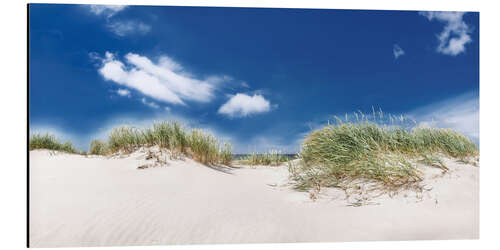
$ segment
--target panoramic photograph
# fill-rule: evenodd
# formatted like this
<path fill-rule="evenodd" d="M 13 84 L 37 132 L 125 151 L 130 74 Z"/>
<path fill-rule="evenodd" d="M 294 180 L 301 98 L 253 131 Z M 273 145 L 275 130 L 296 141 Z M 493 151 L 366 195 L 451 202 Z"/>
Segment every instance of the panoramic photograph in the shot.
<path fill-rule="evenodd" d="M 479 12 L 210 7 L 49 4 L 28 4 L 28 247 L 78 247 L 213 244 L 434 240 L 479 239 L 479 183 L 480 161 L 479 120 Z"/>

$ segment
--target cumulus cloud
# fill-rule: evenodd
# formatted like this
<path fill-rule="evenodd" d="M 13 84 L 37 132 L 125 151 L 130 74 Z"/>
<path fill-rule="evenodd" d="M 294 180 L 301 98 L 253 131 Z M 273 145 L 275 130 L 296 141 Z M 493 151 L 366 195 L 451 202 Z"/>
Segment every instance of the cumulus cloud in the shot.
<path fill-rule="evenodd" d="M 131 92 L 129 90 L 125 89 L 118 89 L 116 92 L 118 95 L 126 97 L 130 97 L 131 96 Z"/>
<path fill-rule="evenodd" d="M 267 112 L 271 110 L 271 106 L 269 101 L 265 99 L 262 95 L 256 94 L 252 96 L 247 95 L 242 93 L 238 93 L 233 96 L 224 104 L 219 108 L 218 113 L 221 114 L 227 115 L 231 117 L 244 117 L 253 114 L 263 113 Z"/>
<path fill-rule="evenodd" d="M 393 52 L 395 59 L 397 59 L 401 56 L 405 54 L 404 50 L 398 45 L 396 44 L 394 44 L 393 48 Z"/>
<path fill-rule="evenodd" d="M 426 17 L 429 21 L 436 20 L 445 24 L 443 31 L 437 36 L 439 43 L 437 51 L 443 54 L 455 56 L 465 51 L 465 45 L 472 41 L 470 35 L 471 30 L 468 26 L 463 20 L 464 12 L 438 12 L 431 11 L 427 12 L 419 12 L 419 14 Z"/>
<path fill-rule="evenodd" d="M 127 20 L 123 21 L 110 21 L 107 25 L 108 29 L 118 36 L 123 36 L 136 34 L 143 35 L 147 33 L 151 30 L 151 26 L 139 21 Z"/>
<path fill-rule="evenodd" d="M 216 86 L 219 83 L 225 81 L 225 77 L 210 77 L 206 79 L 198 79 L 187 73 L 181 65 L 167 56 L 163 56 L 155 63 L 148 58 L 134 53 L 129 53 L 125 56 L 123 61 L 118 59 L 111 52 L 106 52 L 105 56 L 102 60 L 102 64 L 98 71 L 105 79 L 124 86 L 134 89 L 155 100 L 180 105 L 185 105 L 185 101 L 208 102 L 213 99 Z"/>
<path fill-rule="evenodd" d="M 127 7 L 126 5 L 89 5 L 88 7 L 90 8 L 90 12 L 96 15 L 103 15 L 109 18 L 121 11 Z"/>

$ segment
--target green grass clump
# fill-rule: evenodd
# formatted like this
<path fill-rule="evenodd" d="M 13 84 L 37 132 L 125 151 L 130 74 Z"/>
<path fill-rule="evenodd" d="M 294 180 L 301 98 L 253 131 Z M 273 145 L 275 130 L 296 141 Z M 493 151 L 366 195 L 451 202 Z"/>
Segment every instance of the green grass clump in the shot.
<path fill-rule="evenodd" d="M 219 164 L 230 165 L 232 160 L 232 146 L 228 143 L 222 143 L 216 138 L 198 129 L 190 130 L 182 126 L 176 122 L 161 122 L 153 124 L 153 128 L 140 129 L 131 127 L 121 127 L 113 129 L 108 137 L 107 148 L 107 152 L 112 153 L 120 151 L 131 152 L 142 146 L 157 146 L 168 149 L 174 152 L 188 155 L 192 157 L 196 160 L 204 164 Z"/>
<path fill-rule="evenodd" d="M 190 152 L 194 158 L 200 162 L 207 164 L 214 163 L 221 163 L 226 165 L 230 165 L 232 160 L 232 149 L 230 144 L 226 143 L 225 142 L 223 147 L 216 138 L 209 134 L 204 133 L 200 130 L 193 130 L 189 136 L 187 137 L 187 141 L 189 146 Z"/>
<path fill-rule="evenodd" d="M 240 163 L 248 165 L 266 165 L 277 166 L 281 164 L 290 160 L 290 157 L 287 156 L 276 150 L 272 150 L 270 151 L 262 154 L 256 153 L 255 152 L 247 156 L 241 160 L 240 159 Z"/>
<path fill-rule="evenodd" d="M 72 143 L 68 141 L 69 142 L 62 143 L 53 135 L 47 134 L 33 133 L 30 135 L 29 142 L 29 150 L 42 149 L 46 149 L 76 154 L 77 153 L 81 153 L 73 147 Z"/>
<path fill-rule="evenodd" d="M 99 140 L 93 140 L 90 145 L 90 148 L 88 154 L 97 155 L 106 155 L 108 150 L 107 144 L 106 143 Z"/>
<path fill-rule="evenodd" d="M 405 123 L 388 126 L 366 119 L 356 122 L 342 121 L 337 118 L 337 124 L 328 124 L 325 128 L 314 131 L 305 138 L 299 156 L 299 164 L 290 164 L 289 169 L 292 177 L 296 182 L 296 188 L 303 189 L 325 187 L 345 187 L 355 180 L 363 179 L 377 182 L 386 188 L 397 188 L 421 181 L 420 173 L 414 164 L 415 160 L 424 157 L 420 162 L 432 164 L 443 165 L 434 155 L 443 154 L 450 157 L 459 158 L 474 156 L 479 153 L 477 146 L 468 138 L 450 129 L 414 127 L 410 128 L 406 127 Z"/>
<path fill-rule="evenodd" d="M 231 144 L 227 142 L 224 142 L 224 145 L 220 151 L 219 155 L 220 159 L 220 162 L 225 165 L 230 166 L 232 165 L 233 156 L 232 151 L 233 148 Z"/>

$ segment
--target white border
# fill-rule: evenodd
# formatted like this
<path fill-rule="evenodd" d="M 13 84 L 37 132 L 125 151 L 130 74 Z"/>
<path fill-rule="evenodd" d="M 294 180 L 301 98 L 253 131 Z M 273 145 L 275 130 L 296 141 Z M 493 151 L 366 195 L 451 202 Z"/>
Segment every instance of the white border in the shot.
<path fill-rule="evenodd" d="M 416 1 L 382 0 L 321 1 L 315 0 L 278 0 L 270 1 L 248 0 L 244 1 L 212 0 L 161 1 L 157 0 L 73 1 L 69 0 L 59 1 L 43 0 L 45 1 L 29 1 L 33 3 L 87 3 L 145 5 L 219 6 L 236 7 L 271 7 L 304 8 L 363 9 L 422 10 L 441 10 L 480 11 L 480 117 L 481 149 L 480 240 L 444 241 L 371 242 L 326 243 L 278 244 L 237 245 L 213 245 L 169 246 L 168 249 L 299 249 L 307 248 L 314 249 L 400 249 L 441 249 L 445 248 L 462 249 L 492 248 L 500 240 L 498 231 L 500 206 L 498 193 L 500 181 L 500 167 L 495 157 L 499 153 L 498 110 L 500 106 L 498 67 L 499 51 L 497 47 L 500 43 L 498 28 L 499 14 L 494 1 L 452 1 L 424 0 Z M 0 244 L 2 249 L 23 249 L 26 244 L 26 92 L 26 1 L 11 1 L 0 6 L 1 55 L 0 60 L 2 70 L 0 75 L 2 119 L 1 125 L 2 137 L 0 149 L 2 160 L 0 164 Z M 145 247 L 129 247 L 126 249 L 141 249 Z M 154 250 L 159 247 L 147 247 Z M 107 249 L 124 249 L 112 247 Z"/>

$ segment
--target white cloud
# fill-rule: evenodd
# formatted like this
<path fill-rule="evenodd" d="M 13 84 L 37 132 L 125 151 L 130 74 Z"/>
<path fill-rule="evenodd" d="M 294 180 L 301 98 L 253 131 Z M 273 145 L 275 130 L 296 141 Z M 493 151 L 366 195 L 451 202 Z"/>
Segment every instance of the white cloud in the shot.
<path fill-rule="evenodd" d="M 445 23 L 445 26 L 443 30 L 438 36 L 439 44 L 436 50 L 442 54 L 455 56 L 465 51 L 465 45 L 472 41 L 469 35 L 471 30 L 468 26 L 463 20 L 464 12 L 435 12 L 432 11 L 428 12 L 419 12 L 419 14 L 426 17 L 429 21 L 436 20 Z"/>
<path fill-rule="evenodd" d="M 124 5 L 85 5 L 89 7 L 90 12 L 98 16 L 106 16 L 106 25 L 109 30 L 119 36 L 133 35 L 136 34 L 143 35 L 147 33 L 151 30 L 151 26 L 140 21 L 132 20 L 116 20 L 116 18 L 111 18 L 116 14 L 121 11 L 128 7 Z"/>
<path fill-rule="evenodd" d="M 91 5 L 87 6 L 89 7 L 91 12 L 96 15 L 104 15 L 109 18 L 110 17 L 121 11 L 127 7 L 126 5 Z"/>
<path fill-rule="evenodd" d="M 128 53 L 125 57 L 125 62 L 118 60 L 111 52 L 107 52 L 102 61 L 102 65 L 98 71 L 105 79 L 137 90 L 143 94 L 158 101 L 181 105 L 185 105 L 185 101 L 208 102 L 213 98 L 216 85 L 226 79 L 223 77 L 210 77 L 204 80 L 197 79 L 185 72 L 182 66 L 167 56 L 162 56 L 156 64 L 147 57 L 132 53 Z"/>
<path fill-rule="evenodd" d="M 393 52 L 395 59 L 397 59 L 401 56 L 405 54 L 404 50 L 398 45 L 396 44 L 394 44 L 393 48 Z"/>
<path fill-rule="evenodd" d="M 157 109 L 159 108 L 159 105 L 154 102 L 150 101 L 152 102 L 148 102 L 144 97 L 143 99 L 142 97 L 141 102 L 144 104 L 152 108 Z"/>
<path fill-rule="evenodd" d="M 412 117 L 422 125 L 444 128 L 450 128 L 462 133 L 470 138 L 475 142 L 479 142 L 479 98 L 477 93 L 468 93 L 463 95 L 426 106 L 409 113 L 411 118 Z"/>
<path fill-rule="evenodd" d="M 116 92 L 118 95 L 126 97 L 130 97 L 131 96 L 131 92 L 129 90 L 125 89 L 118 89 Z"/>
<path fill-rule="evenodd" d="M 93 62 L 97 61 L 101 61 L 102 59 L 98 53 L 94 52 L 89 52 L 88 55 L 91 61 Z"/>
<path fill-rule="evenodd" d="M 231 117 L 244 117 L 253 114 L 262 113 L 270 111 L 271 107 L 270 102 L 261 95 L 255 94 L 251 96 L 245 94 L 239 93 L 230 98 L 228 101 L 219 108 L 218 113 L 221 114 L 227 115 Z"/>
<path fill-rule="evenodd" d="M 246 88 L 250 88 L 250 87 L 247 82 L 243 81 L 242 83 L 241 81 L 241 87 Z"/>
<path fill-rule="evenodd" d="M 108 29 L 114 33 L 119 36 L 123 36 L 137 34 L 143 35 L 147 33 L 151 30 L 151 26 L 138 21 L 128 20 L 124 20 L 126 21 L 112 21 L 107 24 Z"/>

